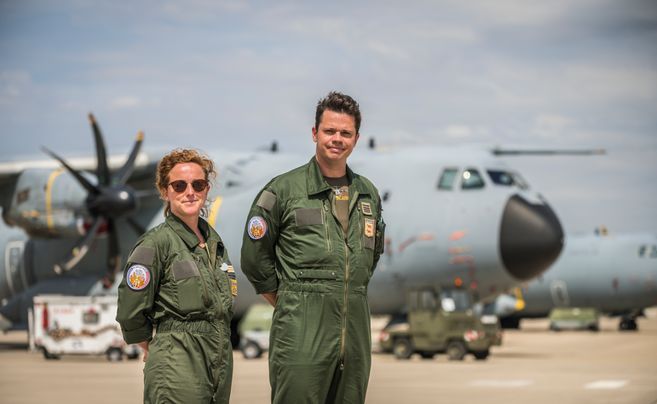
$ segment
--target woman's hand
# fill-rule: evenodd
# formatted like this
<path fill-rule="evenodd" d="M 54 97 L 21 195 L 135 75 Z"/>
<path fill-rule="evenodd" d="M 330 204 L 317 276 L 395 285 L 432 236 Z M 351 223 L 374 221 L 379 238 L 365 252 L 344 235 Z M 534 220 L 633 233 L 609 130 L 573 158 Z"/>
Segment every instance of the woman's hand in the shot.
<path fill-rule="evenodd" d="M 143 362 L 146 362 L 148 356 L 149 350 L 149 341 L 143 341 L 138 343 L 138 346 L 142 349 L 143 353 Z"/>

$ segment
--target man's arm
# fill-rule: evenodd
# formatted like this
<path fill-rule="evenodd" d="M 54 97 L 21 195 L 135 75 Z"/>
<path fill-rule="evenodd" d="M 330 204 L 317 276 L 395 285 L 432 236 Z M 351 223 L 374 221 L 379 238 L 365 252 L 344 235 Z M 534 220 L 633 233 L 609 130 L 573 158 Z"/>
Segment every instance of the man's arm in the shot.
<path fill-rule="evenodd" d="M 279 228 L 279 213 L 277 196 L 265 187 L 257 196 L 250 210 L 245 227 L 241 252 L 241 269 L 253 286 L 258 294 L 273 294 L 273 301 L 266 298 L 268 302 L 275 304 L 275 297 L 278 286 L 278 282 L 276 270 L 276 259 L 275 246 L 277 241 Z"/>

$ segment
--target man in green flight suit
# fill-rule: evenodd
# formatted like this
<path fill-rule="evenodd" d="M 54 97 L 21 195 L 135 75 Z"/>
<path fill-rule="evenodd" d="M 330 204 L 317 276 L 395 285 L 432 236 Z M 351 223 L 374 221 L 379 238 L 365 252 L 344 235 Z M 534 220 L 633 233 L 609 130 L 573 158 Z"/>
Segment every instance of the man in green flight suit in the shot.
<path fill-rule="evenodd" d="M 127 343 L 138 343 L 144 351 L 144 403 L 228 403 L 231 389 L 232 369 L 232 349 L 230 341 L 230 323 L 232 315 L 232 301 L 237 292 L 235 274 L 222 240 L 213 228 L 199 216 L 205 204 L 210 184 L 207 177 L 214 174 L 213 161 L 194 150 L 178 148 L 162 158 L 158 165 L 156 185 L 166 203 L 165 222 L 150 230 L 139 239 L 127 261 L 124 278 L 119 287 L 117 318 Z"/>
<path fill-rule="evenodd" d="M 248 216 L 241 252 L 241 268 L 257 291 L 275 307 L 270 338 L 269 370 L 273 404 L 311 403 L 364 403 L 371 364 L 370 314 L 367 299 L 367 286 L 383 248 L 384 224 L 381 215 L 381 203 L 377 189 L 368 179 L 352 172 L 347 165 L 347 160 L 358 140 L 361 117 L 358 104 L 349 96 L 334 91 L 318 102 L 312 136 L 316 146 L 315 156 L 306 164 L 271 180 L 256 197 Z"/>

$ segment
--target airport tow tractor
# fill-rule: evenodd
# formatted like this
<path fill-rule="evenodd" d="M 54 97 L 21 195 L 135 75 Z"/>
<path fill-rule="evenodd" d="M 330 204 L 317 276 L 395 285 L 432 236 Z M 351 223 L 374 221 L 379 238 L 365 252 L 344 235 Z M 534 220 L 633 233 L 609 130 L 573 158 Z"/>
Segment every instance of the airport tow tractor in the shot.
<path fill-rule="evenodd" d="M 391 350 L 397 359 L 408 359 L 415 353 L 419 353 L 422 358 L 429 359 L 440 353 L 446 353 L 449 360 L 462 360 L 469 352 L 478 360 L 485 360 L 489 355 L 491 346 L 495 341 L 492 333 L 487 333 L 478 316 L 474 313 L 469 293 L 461 289 L 445 289 L 421 288 L 408 292 L 408 323 L 392 323 L 382 331 L 380 338 L 381 348 L 385 350 Z"/>
<path fill-rule="evenodd" d="M 570 330 L 587 330 L 595 332 L 599 331 L 599 321 L 600 313 L 594 308 L 579 308 L 559 307 L 551 310 L 549 317 L 550 323 L 549 329 L 553 331 Z"/>

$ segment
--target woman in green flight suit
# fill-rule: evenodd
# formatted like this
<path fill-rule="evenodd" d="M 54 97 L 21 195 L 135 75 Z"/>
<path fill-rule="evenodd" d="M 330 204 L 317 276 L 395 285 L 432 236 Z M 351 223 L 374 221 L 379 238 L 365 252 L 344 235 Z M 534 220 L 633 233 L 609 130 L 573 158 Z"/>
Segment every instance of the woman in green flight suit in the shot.
<path fill-rule="evenodd" d="M 121 326 L 126 343 L 138 343 L 144 351 L 144 403 L 229 403 L 232 373 L 232 351 L 230 341 L 230 322 L 232 315 L 232 302 L 237 290 L 234 271 L 223 243 L 216 231 L 200 216 L 206 202 L 210 185 L 209 178 L 215 176 L 213 161 L 194 150 L 176 149 L 163 157 L 157 166 L 156 185 L 165 204 L 165 222 L 150 230 L 139 239 L 127 261 L 124 277 L 119 287 L 117 320 Z"/>

